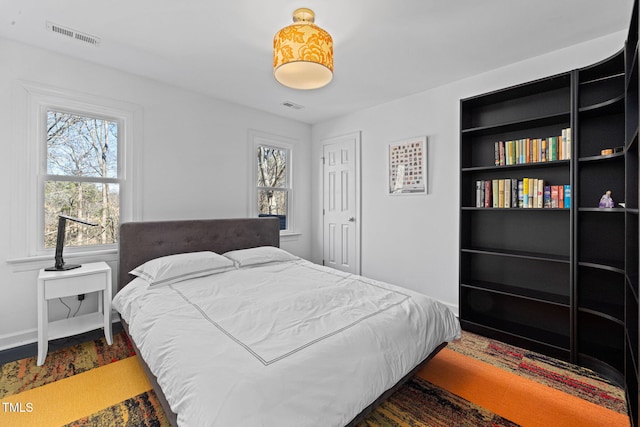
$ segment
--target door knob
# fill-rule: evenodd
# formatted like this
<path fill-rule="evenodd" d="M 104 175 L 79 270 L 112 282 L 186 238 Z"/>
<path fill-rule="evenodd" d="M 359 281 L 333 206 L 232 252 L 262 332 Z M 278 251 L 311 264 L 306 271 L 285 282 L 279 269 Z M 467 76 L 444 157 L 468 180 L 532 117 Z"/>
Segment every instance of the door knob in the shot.
<path fill-rule="evenodd" d="M 348 220 L 350 222 L 355 222 L 355 217 L 351 216 L 353 217 L 349 217 Z"/>

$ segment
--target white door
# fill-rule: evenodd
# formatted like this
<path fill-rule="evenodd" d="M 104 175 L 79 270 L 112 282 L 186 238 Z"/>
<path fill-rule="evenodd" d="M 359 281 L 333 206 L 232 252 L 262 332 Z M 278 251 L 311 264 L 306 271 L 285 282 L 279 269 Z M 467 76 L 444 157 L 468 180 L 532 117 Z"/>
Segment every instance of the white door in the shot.
<path fill-rule="evenodd" d="M 323 261 L 324 265 L 355 274 L 360 274 L 360 166 L 359 162 L 360 138 L 360 131 L 350 134 L 323 141 Z"/>

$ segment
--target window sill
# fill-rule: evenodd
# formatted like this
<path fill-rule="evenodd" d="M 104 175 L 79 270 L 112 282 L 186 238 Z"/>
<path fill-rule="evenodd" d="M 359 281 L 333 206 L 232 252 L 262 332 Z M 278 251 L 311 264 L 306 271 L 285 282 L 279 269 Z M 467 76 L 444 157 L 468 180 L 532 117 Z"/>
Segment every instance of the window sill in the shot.
<path fill-rule="evenodd" d="M 54 253 L 51 254 L 9 259 L 5 261 L 11 265 L 14 272 L 29 271 L 37 270 L 51 266 L 54 262 Z M 74 263 L 82 263 L 100 261 L 117 261 L 118 250 L 114 248 L 102 250 L 81 252 L 64 252 L 64 258 L 67 263 L 72 259 Z"/>
<path fill-rule="evenodd" d="M 281 232 L 280 235 L 280 240 L 283 241 L 291 241 L 298 240 L 298 239 L 302 234 L 303 233 L 295 232 Z"/>

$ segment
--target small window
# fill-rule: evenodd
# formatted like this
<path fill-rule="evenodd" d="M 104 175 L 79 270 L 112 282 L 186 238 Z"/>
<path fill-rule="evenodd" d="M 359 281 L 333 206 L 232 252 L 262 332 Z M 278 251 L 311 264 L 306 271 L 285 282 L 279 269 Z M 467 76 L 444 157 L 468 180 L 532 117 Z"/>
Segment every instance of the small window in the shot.
<path fill-rule="evenodd" d="M 272 216 L 280 218 L 280 230 L 289 230 L 288 214 L 289 212 L 290 198 L 289 165 L 290 150 L 285 148 L 265 145 L 257 145 L 256 149 L 257 159 L 257 193 L 258 215 L 262 217 L 267 216 Z"/>
<path fill-rule="evenodd" d="M 118 120 L 76 113 L 48 109 L 46 113 L 46 162 L 43 162 L 42 180 L 43 208 L 43 245 L 45 249 L 55 247 L 59 213 L 98 223 L 98 227 L 89 227 L 73 222 L 67 222 L 67 231 L 66 246 L 108 245 L 117 243 L 117 235 L 120 218 L 120 189 L 122 182 L 119 165 L 119 134 L 120 128 Z"/>

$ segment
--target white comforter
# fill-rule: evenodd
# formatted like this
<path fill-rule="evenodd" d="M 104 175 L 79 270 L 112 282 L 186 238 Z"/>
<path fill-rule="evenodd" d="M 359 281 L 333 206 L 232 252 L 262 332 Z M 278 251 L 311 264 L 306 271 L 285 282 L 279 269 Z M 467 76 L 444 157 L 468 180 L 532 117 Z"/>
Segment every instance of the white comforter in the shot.
<path fill-rule="evenodd" d="M 460 338 L 460 326 L 454 315 L 443 304 L 409 290 L 316 265 L 303 260 L 297 260 L 235 270 L 160 287 L 150 287 L 141 279 L 136 279 L 116 295 L 112 304 L 129 325 L 131 335 L 161 387 L 181 426 L 244 426 L 344 426 L 385 391 L 397 382 L 442 342 Z"/>

